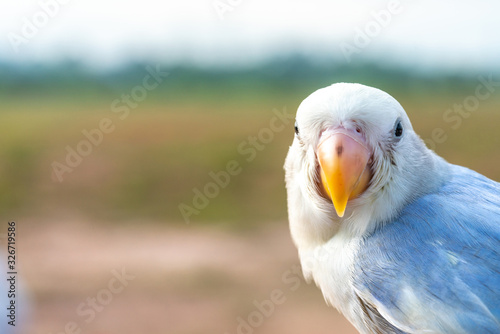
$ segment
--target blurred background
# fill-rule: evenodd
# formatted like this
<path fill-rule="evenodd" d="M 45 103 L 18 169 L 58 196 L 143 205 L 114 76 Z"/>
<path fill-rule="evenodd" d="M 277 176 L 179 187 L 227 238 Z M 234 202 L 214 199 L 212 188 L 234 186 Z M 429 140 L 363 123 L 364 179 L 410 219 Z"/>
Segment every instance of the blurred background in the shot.
<path fill-rule="evenodd" d="M 293 118 L 300 101 L 317 89 L 336 82 L 357 82 L 383 89 L 400 101 L 425 143 L 450 162 L 466 166 L 499 181 L 500 138 L 498 134 L 500 95 L 500 3 L 494 0 L 468 1 L 333 1 L 193 0 L 189 1 L 45 0 L 16 2 L 0 0 L 0 189 L 1 243 L 5 247 L 8 220 L 17 222 L 17 256 L 21 289 L 28 299 L 17 302 L 26 312 L 17 319 L 23 333 L 152 333 L 248 333 L 356 333 L 335 309 L 327 307 L 319 290 L 303 281 L 296 253 L 288 232 L 283 162 L 293 137 Z"/>

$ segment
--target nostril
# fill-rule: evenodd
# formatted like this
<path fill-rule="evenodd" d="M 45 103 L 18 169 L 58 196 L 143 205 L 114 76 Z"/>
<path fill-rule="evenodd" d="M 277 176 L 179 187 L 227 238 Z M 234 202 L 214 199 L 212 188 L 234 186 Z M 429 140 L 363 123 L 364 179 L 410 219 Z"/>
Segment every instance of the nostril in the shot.
<path fill-rule="evenodd" d="M 342 154 L 344 149 L 342 145 L 338 145 L 336 148 L 337 155 L 340 157 Z"/>
<path fill-rule="evenodd" d="M 356 126 L 356 131 L 357 133 L 361 133 L 361 127 L 360 126 Z"/>

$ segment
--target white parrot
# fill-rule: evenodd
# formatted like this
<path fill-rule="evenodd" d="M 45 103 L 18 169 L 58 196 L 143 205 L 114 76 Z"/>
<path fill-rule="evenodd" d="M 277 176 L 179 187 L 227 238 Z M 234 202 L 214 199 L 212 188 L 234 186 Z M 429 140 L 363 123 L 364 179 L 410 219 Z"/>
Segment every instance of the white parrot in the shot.
<path fill-rule="evenodd" d="M 302 102 L 297 111 L 294 139 L 285 162 L 289 220 L 292 238 L 297 246 L 305 278 L 314 280 L 322 291 L 326 301 L 337 308 L 362 333 L 500 333 L 500 184 L 468 169 L 450 164 L 428 149 L 412 128 L 409 118 L 400 104 L 388 94 L 378 89 L 357 84 L 338 83 L 314 92 Z"/>

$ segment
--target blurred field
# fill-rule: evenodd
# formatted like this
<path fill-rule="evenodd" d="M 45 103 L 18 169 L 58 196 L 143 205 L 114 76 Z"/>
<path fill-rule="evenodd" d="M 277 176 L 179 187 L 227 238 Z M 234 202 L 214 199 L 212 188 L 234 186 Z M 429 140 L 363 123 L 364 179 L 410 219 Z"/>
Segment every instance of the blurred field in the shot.
<path fill-rule="evenodd" d="M 95 218 L 122 222 L 127 218 L 146 218 L 184 223 L 178 208 L 179 203 L 192 204 L 195 187 L 201 191 L 206 184 L 213 181 L 208 173 L 224 170 L 228 161 L 235 160 L 240 163 L 243 172 L 232 177 L 227 187 L 190 221 L 197 223 L 211 222 L 227 224 L 237 228 L 256 224 L 260 225 L 286 218 L 282 165 L 293 134 L 293 120 L 274 136 L 254 158 L 250 163 L 238 150 L 239 145 L 249 148 L 248 136 L 256 137 L 262 129 L 268 128 L 275 109 L 294 114 L 299 103 L 308 93 L 272 101 L 241 103 L 234 99 L 217 103 L 209 101 L 146 103 L 131 111 L 129 116 L 123 120 L 109 110 L 109 101 L 98 101 L 87 107 L 82 107 L 77 103 L 53 101 L 20 101 L 16 104 L 4 106 L 0 116 L 0 187 L 1 191 L 0 212 L 6 216 L 24 214 L 50 217 L 67 211 L 71 215 L 75 212 Z M 500 118 L 498 95 L 481 103 L 479 108 L 455 130 L 442 119 L 445 110 L 464 100 L 464 95 L 448 96 L 430 95 L 415 97 L 393 94 L 407 110 L 415 129 L 423 139 L 432 139 L 432 131 L 441 127 L 448 139 L 436 146 L 436 152 L 451 162 L 472 168 L 496 180 L 500 179 L 498 164 L 500 153 L 499 138 L 496 133 Z M 63 174 L 63 183 L 54 178 L 51 164 L 55 161 L 64 163 L 67 154 L 66 145 L 75 150 L 79 142 L 86 139 L 81 131 L 95 129 L 103 117 L 111 119 L 116 128 L 111 134 L 105 134 L 101 144 L 92 148 L 92 152 L 70 173 Z"/>
<path fill-rule="evenodd" d="M 38 85 L 24 93 L 4 94 L 0 115 L 0 212 L 3 218 L 18 221 L 21 227 L 20 256 L 26 283 L 35 303 L 33 319 L 29 333 L 58 333 L 69 320 L 82 322 L 75 312 L 76 306 L 106 287 L 112 269 L 124 267 L 138 277 L 83 329 L 83 333 L 237 333 L 238 317 L 245 318 L 255 310 L 254 301 L 267 300 L 274 289 L 283 290 L 286 300 L 254 333 L 355 333 L 335 310 L 326 306 L 318 289 L 300 280 L 300 288 L 292 292 L 281 276 L 299 262 L 288 233 L 282 165 L 293 136 L 293 120 L 264 144 L 251 161 L 238 148 L 270 126 L 276 111 L 294 113 L 300 101 L 313 91 L 331 82 L 350 79 L 340 76 L 331 81 L 306 79 L 301 85 L 300 75 L 280 85 L 255 79 L 243 81 L 227 78 L 217 82 L 189 79 L 190 85 L 178 83 L 172 70 L 172 79 L 142 102 L 123 121 L 110 107 L 111 102 L 134 87 L 135 78 L 92 89 L 68 85 L 68 91 Z M 479 106 L 456 130 L 443 120 L 444 112 L 475 92 L 476 82 L 473 78 L 465 83 L 429 85 L 424 81 L 411 86 L 407 81 L 378 80 L 371 75 L 362 81 L 390 92 L 406 109 L 417 133 L 429 140 L 437 127 L 442 129 L 448 138 L 436 146 L 437 153 L 453 163 L 467 166 L 496 180 L 500 180 L 500 139 L 497 128 L 500 123 L 500 94 L 496 92 Z M 51 166 L 54 161 L 65 162 L 67 145 L 74 149 L 85 138 L 81 131 L 95 129 L 103 118 L 111 119 L 115 127 L 71 173 L 66 173 L 62 182 L 58 181 Z M 195 189 L 202 190 L 212 179 L 208 173 L 223 171 L 232 159 L 240 164 L 241 171 L 186 224 L 179 210 L 179 204 L 192 205 Z"/>
<path fill-rule="evenodd" d="M 90 334 L 113 333 L 119 334 L 158 333 L 251 333 L 248 329 L 238 332 L 239 318 L 257 325 L 251 328 L 252 332 L 265 334 L 280 333 L 300 334 L 305 333 L 356 333 L 347 321 L 336 311 L 326 306 L 320 293 L 313 284 L 306 284 L 299 273 L 290 270 L 299 268 L 294 248 L 284 225 L 242 235 L 208 228 L 182 229 L 142 222 L 119 229 L 106 225 L 96 225 L 83 220 L 74 219 L 57 222 L 24 221 L 19 231 L 22 241 L 19 245 L 24 277 L 35 302 L 33 316 L 26 333 L 61 333 L 68 323 L 74 322 L 82 332 Z M 98 302 L 114 276 L 111 270 L 123 271 L 132 277 L 122 291 L 113 295 L 104 305 Z M 267 315 L 259 318 L 257 305 L 266 304 L 275 290 L 281 291 L 280 303 L 273 307 L 265 306 Z M 93 309 L 87 301 L 93 297 L 100 309 L 88 323 L 89 314 L 77 313 L 78 308 L 87 313 Z"/>

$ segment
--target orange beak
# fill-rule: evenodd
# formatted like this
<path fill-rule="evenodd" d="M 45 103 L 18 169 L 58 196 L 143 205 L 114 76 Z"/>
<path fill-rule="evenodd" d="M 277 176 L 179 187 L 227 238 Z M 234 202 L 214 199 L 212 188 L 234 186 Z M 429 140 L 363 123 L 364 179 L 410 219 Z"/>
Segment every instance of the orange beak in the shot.
<path fill-rule="evenodd" d="M 371 154 L 363 139 L 358 133 L 341 128 L 327 129 L 322 135 L 317 150 L 317 155 L 320 167 L 322 184 L 325 191 L 332 201 L 338 216 L 343 217 L 349 200 L 355 198 L 365 191 L 371 178 L 370 168 L 367 167 Z"/>

